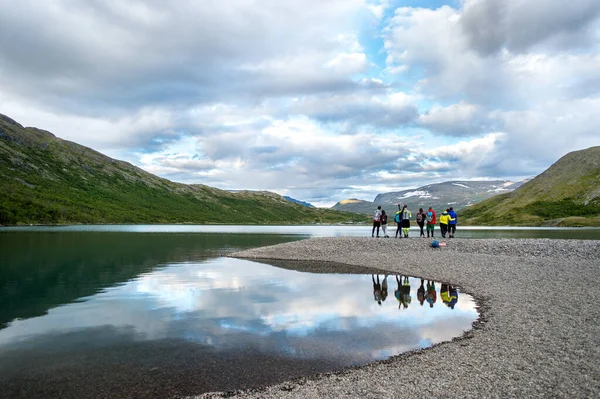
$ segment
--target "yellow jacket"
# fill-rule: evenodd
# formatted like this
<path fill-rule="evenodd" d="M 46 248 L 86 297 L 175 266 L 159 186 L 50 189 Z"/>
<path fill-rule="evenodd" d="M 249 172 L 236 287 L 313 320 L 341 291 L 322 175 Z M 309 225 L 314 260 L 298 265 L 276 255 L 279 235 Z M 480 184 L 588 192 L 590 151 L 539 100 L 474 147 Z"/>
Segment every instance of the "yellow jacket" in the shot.
<path fill-rule="evenodd" d="M 440 216 L 439 221 L 439 223 L 442 224 L 448 224 L 451 218 L 450 215 L 445 212 Z"/>

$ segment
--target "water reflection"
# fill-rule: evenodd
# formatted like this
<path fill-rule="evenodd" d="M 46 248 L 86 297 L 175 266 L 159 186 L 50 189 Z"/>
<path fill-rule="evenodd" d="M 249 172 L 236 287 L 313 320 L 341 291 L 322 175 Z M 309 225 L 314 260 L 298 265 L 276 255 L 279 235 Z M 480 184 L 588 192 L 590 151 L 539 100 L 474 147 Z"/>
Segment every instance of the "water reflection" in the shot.
<path fill-rule="evenodd" d="M 173 264 L 141 274 L 136 278 L 70 304 L 50 309 L 46 315 L 25 320 L 14 320 L 0 332 L 0 353 L 28 349 L 66 352 L 88 348 L 90 339 L 95 347 L 106 347 L 144 341 L 179 340 L 206 346 L 218 351 L 236 351 L 241 349 L 305 359 L 339 359 L 343 365 L 364 363 L 450 339 L 469 329 L 477 315 L 472 298 L 462 295 L 458 303 L 458 291 L 444 283 L 439 295 L 455 310 L 446 307 L 429 308 L 411 305 L 411 296 L 419 296 L 419 285 L 411 286 L 409 276 L 395 276 L 397 287 L 395 295 L 403 312 L 399 313 L 395 303 L 386 301 L 388 275 L 312 274 L 283 269 L 264 264 L 237 259 L 217 258 L 200 263 Z M 376 303 L 360 287 L 367 283 L 372 286 Z M 433 281 L 428 287 L 428 295 L 436 295 Z"/>
<path fill-rule="evenodd" d="M 100 292 L 105 288 L 130 280 L 143 273 L 178 262 L 197 261 L 216 257 L 225 252 L 292 241 L 301 238 L 278 235 L 218 234 L 148 233 L 77 232 L 36 232 L 30 233 L 17 231 L 10 233 L 0 233 L 0 330 L 16 317 L 21 319 L 43 315 L 51 308 Z"/>

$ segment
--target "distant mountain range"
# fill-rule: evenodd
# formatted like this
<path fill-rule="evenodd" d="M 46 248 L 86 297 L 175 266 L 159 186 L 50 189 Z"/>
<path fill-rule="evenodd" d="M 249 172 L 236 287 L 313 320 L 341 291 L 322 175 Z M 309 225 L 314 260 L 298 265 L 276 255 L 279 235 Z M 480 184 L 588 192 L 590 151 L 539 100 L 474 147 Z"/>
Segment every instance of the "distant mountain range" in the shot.
<path fill-rule="evenodd" d="M 549 226 L 600 226 L 600 145 L 583 150 L 571 152 L 561 158 L 544 172 L 522 186 L 511 192 L 493 197 L 472 206 L 459 213 L 459 219 L 463 224 L 484 225 Z"/>
<path fill-rule="evenodd" d="M 290 202 L 298 204 L 311 208 L 315 208 L 314 205 L 310 204 L 310 203 L 298 200 L 288 196 L 283 196 L 283 198 Z"/>
<path fill-rule="evenodd" d="M 397 210 L 397 205 L 406 204 L 411 210 L 426 209 L 430 206 L 437 210 L 445 209 L 451 206 L 455 209 L 459 210 L 501 193 L 508 193 L 527 181 L 515 182 L 500 180 L 496 181 L 452 181 L 422 186 L 417 188 L 378 194 L 372 202 L 354 199 L 345 200 L 337 203 L 331 208 L 343 211 L 370 214 L 379 205 L 390 211 Z"/>
<path fill-rule="evenodd" d="M 362 222 L 367 220 L 365 216 L 328 209 L 313 208 L 291 202 L 272 192 L 258 192 L 242 191 L 234 193 L 200 184 L 187 185 L 173 182 L 151 174 L 126 162 L 113 159 L 89 148 L 58 138 L 49 132 L 35 128 L 25 127 L 8 117 L 0 114 L 0 225 L 35 224 L 70 224 L 91 223 L 98 224 L 183 223 L 206 224 L 215 223 L 238 224 L 284 224 Z"/>

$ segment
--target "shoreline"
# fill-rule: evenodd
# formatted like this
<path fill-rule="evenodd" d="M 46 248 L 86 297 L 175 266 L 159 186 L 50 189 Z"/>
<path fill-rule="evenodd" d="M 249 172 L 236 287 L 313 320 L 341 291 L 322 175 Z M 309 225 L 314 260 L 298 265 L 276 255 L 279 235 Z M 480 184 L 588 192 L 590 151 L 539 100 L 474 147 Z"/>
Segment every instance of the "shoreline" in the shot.
<path fill-rule="evenodd" d="M 333 238 L 315 238 L 233 253 L 228 256 L 253 260 L 302 271 L 335 273 L 374 269 L 452 283 L 476 299 L 480 316 L 474 327 L 462 336 L 426 349 L 401 354 L 382 361 L 309 377 L 303 377 L 275 385 L 240 391 L 201 394 L 198 398 L 232 397 L 310 398 L 317 397 L 491 397 L 600 397 L 600 311 L 597 305 L 600 295 L 594 284 L 600 278 L 600 257 L 597 240 L 515 239 L 451 239 L 445 248 L 432 249 L 426 239 L 376 239 L 361 237 L 337 237 Z"/>

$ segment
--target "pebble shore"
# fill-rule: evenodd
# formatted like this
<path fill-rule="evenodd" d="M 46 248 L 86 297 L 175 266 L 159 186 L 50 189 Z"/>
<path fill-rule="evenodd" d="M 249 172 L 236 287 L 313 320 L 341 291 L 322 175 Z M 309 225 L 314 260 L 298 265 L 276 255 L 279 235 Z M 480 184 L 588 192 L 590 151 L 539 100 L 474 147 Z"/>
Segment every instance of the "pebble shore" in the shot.
<path fill-rule="evenodd" d="M 423 238 L 395 239 L 352 237 L 310 239 L 235 253 L 233 257 L 262 260 L 276 265 L 278 261 L 301 261 L 296 269 L 314 272 L 342 273 L 379 270 L 452 283 L 476 298 L 481 316 L 472 329 L 459 338 L 430 348 L 399 355 L 384 361 L 244 391 L 204 393 L 197 398 L 235 397 L 246 398 L 360 398 L 391 398 L 414 397 L 448 398 L 517 397 L 598 398 L 600 392 L 600 242 L 592 240 L 517 239 L 446 239 L 447 246 L 435 249 L 429 246 L 431 240 Z"/>

